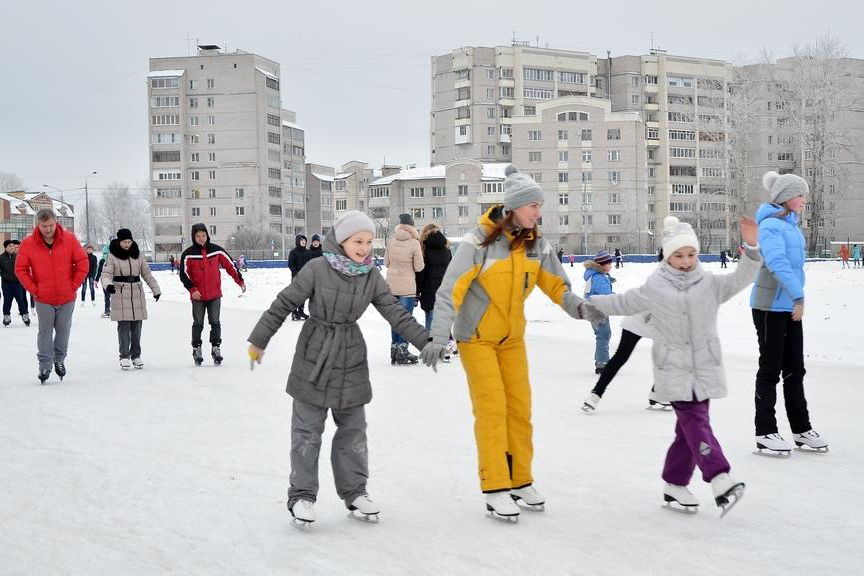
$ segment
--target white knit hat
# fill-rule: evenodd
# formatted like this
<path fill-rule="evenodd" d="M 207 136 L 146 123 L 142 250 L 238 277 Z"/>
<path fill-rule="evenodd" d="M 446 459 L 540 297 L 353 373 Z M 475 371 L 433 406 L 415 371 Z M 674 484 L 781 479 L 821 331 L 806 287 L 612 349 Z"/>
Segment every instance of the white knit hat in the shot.
<path fill-rule="evenodd" d="M 690 224 L 685 222 L 680 222 L 678 218 L 673 216 L 669 216 L 664 219 L 664 225 L 662 233 L 662 244 L 664 260 L 668 260 L 675 251 L 683 247 L 691 247 L 695 248 L 698 254 L 700 247 L 699 241 Z"/>
<path fill-rule="evenodd" d="M 346 212 L 335 221 L 333 225 L 333 229 L 336 240 L 339 245 L 355 233 L 362 231 L 369 231 L 374 237 L 375 231 L 375 226 L 372 220 L 365 214 L 356 210 L 352 210 Z"/>

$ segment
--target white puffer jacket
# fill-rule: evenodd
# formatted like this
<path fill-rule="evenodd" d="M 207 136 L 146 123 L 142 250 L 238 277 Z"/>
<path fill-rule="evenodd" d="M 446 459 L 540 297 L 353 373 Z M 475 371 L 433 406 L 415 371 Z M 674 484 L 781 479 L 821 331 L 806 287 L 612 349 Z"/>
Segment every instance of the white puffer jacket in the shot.
<path fill-rule="evenodd" d="M 401 224 L 396 226 L 393 237 L 388 241 L 384 259 L 387 270 L 386 281 L 392 293 L 396 296 L 416 296 L 416 273 L 424 270 L 424 262 L 422 249 L 417 231 L 411 226 Z"/>

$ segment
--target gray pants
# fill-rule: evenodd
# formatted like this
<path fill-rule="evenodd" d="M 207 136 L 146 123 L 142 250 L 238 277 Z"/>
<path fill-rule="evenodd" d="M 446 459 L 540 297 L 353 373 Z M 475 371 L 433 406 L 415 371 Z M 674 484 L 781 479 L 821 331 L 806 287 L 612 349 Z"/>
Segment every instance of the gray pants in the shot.
<path fill-rule="evenodd" d="M 139 320 L 135 321 L 118 321 L 117 326 L 120 359 L 129 358 L 135 359 L 140 357 L 141 353 L 140 339 L 143 321 Z"/>
<path fill-rule="evenodd" d="M 74 300 L 59 306 L 54 306 L 37 301 L 35 306 L 38 318 L 39 327 L 37 341 L 38 350 L 37 355 L 40 369 L 51 369 L 53 363 L 65 361 L 67 353 L 73 312 L 75 305 Z"/>
<path fill-rule="evenodd" d="M 368 456 L 366 432 L 365 407 L 361 405 L 343 410 L 332 409 L 332 413 L 337 429 L 332 441 L 331 463 L 338 496 L 348 504 L 358 496 L 366 494 L 366 483 L 368 476 Z M 298 500 L 316 501 L 319 486 L 318 479 L 318 460 L 328 408 L 320 408 L 294 399 L 291 434 L 291 467 L 288 503 L 289 508 Z"/>

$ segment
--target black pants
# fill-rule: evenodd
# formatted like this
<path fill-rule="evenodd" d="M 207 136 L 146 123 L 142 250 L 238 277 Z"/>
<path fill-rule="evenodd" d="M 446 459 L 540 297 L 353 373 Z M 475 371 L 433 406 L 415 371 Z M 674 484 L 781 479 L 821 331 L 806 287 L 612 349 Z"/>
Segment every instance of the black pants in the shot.
<path fill-rule="evenodd" d="M 725 260 L 721 260 L 720 262 L 721 264 L 721 269 L 726 268 L 727 268 L 727 262 Z"/>
<path fill-rule="evenodd" d="M 811 429 L 807 404 L 804 393 L 803 380 L 806 371 L 804 366 L 802 321 L 792 321 L 790 312 L 772 312 L 753 309 L 752 314 L 758 338 L 760 356 L 755 388 L 755 429 L 757 437 L 778 432 L 775 414 L 776 395 L 776 386 L 782 374 L 783 382 L 783 392 L 787 416 L 793 433 L 802 433 Z"/>
<path fill-rule="evenodd" d="M 138 320 L 136 321 L 118 321 L 117 326 L 120 359 L 129 358 L 135 359 L 140 357 L 141 353 L 141 349 L 140 340 L 143 321 Z"/>
<path fill-rule="evenodd" d="M 192 307 L 193 322 L 192 331 L 192 347 L 198 347 L 202 345 L 202 335 L 205 311 L 207 315 L 210 326 L 210 335 L 209 340 L 212 346 L 217 346 L 221 345 L 221 329 L 220 318 L 221 298 L 217 298 L 209 301 L 197 300 L 192 300 Z"/>
<path fill-rule="evenodd" d="M 25 290 L 20 282 L 13 282 L 6 280 L 2 280 L 2 294 L 3 300 L 2 311 L 3 315 L 10 315 L 13 299 L 18 305 L 19 314 L 23 315 L 28 314 L 27 301 Z"/>
<path fill-rule="evenodd" d="M 641 338 L 642 337 L 625 329 L 622 332 L 619 344 L 614 354 L 605 366 L 597 382 L 592 391 L 599 396 L 602 397 L 607 387 L 617 374 L 619 370 L 627 361 Z"/>

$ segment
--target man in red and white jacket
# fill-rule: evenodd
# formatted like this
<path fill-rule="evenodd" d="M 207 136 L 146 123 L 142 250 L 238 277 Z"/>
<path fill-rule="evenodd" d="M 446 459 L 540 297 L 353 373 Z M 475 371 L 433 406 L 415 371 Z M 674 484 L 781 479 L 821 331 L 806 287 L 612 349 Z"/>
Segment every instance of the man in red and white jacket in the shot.
<path fill-rule="evenodd" d="M 221 246 L 211 243 L 206 224 L 198 223 L 192 226 L 191 232 L 193 244 L 181 254 L 179 274 L 181 282 L 190 293 L 193 317 L 192 336 L 193 358 L 197 366 L 203 362 L 201 347 L 204 316 L 206 311 L 210 327 L 211 356 L 217 365 L 221 363 L 221 334 L 220 313 L 222 292 L 220 268 L 224 268 L 245 293 L 246 287 L 242 276 L 233 263 L 233 260 Z"/>

